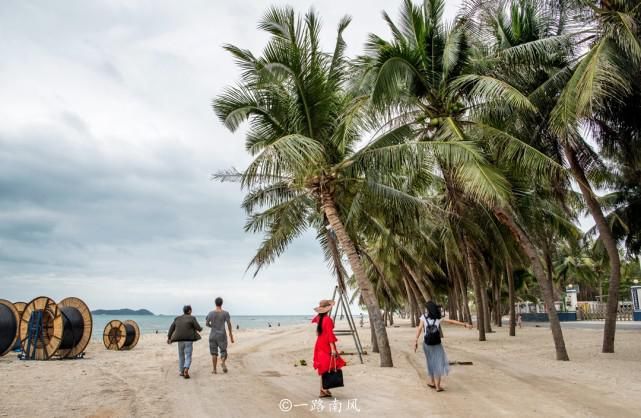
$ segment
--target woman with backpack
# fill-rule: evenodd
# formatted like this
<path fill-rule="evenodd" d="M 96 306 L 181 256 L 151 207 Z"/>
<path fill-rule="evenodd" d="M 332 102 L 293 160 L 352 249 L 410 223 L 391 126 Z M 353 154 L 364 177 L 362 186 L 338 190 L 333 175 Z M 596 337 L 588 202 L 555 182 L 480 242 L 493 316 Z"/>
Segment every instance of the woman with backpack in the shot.
<path fill-rule="evenodd" d="M 420 335 L 422 331 L 424 335 L 423 347 L 427 364 L 427 370 L 430 380 L 429 387 L 435 389 L 438 393 L 444 390 L 441 386 L 441 377 L 447 375 L 449 370 L 449 365 L 447 357 L 441 342 L 440 323 L 448 323 L 472 328 L 470 324 L 448 319 L 442 319 L 439 307 L 433 301 L 429 301 L 426 306 L 427 312 L 421 318 L 421 322 L 417 328 L 416 338 L 414 350 L 416 352 Z"/>

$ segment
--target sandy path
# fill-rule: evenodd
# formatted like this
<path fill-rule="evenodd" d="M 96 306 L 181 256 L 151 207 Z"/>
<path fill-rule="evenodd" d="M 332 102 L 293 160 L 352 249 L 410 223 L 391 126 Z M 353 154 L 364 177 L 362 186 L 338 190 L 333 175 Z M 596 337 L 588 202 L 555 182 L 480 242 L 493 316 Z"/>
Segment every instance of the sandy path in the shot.
<path fill-rule="evenodd" d="M 229 374 L 212 375 L 206 337 L 196 344 L 190 380 L 178 377 L 176 345 L 167 346 L 162 335 L 145 335 L 136 349 L 130 352 L 110 352 L 93 342 L 85 361 L 20 362 L 10 355 L 0 358 L 0 416 L 17 417 L 174 417 L 225 417 L 284 416 L 300 417 L 334 415 L 378 417 L 430 416 L 457 417 L 461 416 L 580 417 L 603 416 L 641 416 L 641 331 L 617 331 L 617 354 L 599 355 L 600 330 L 564 329 L 572 362 L 554 362 L 550 333 L 547 329 L 530 327 L 519 330 L 516 338 L 507 337 L 505 327 L 490 335 L 488 342 L 478 342 L 474 331 L 447 327 L 444 342 L 450 360 L 473 361 L 473 366 L 453 366 L 451 375 L 445 381 L 446 391 L 438 394 L 426 388 L 424 353 L 412 350 L 414 330 L 405 325 L 388 329 L 394 355 L 395 368 L 379 368 L 376 355 L 366 356 L 365 364 L 359 364 L 357 356 L 345 356 L 349 363 L 344 370 L 346 387 L 334 390 L 341 412 L 329 412 L 330 403 L 325 399 L 323 412 L 309 411 L 318 393 L 319 379 L 311 367 L 311 353 L 315 337 L 313 327 L 307 325 L 272 329 L 240 331 L 237 335 L 237 343 L 230 346 Z M 296 406 L 288 413 L 279 411 L 279 402 L 286 397 Z M 353 343 L 343 336 L 338 347 L 353 352 Z M 353 399 L 361 413 L 346 408 Z M 363 328 L 362 341 L 369 340 L 368 330 Z M 302 358 L 310 365 L 293 367 Z"/>

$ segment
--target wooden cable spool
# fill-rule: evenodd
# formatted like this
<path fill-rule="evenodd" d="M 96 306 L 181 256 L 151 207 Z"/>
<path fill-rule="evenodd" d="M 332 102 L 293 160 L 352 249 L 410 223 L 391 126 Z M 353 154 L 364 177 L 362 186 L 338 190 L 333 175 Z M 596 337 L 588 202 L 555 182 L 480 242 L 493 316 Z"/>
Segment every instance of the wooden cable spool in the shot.
<path fill-rule="evenodd" d="M 18 314 L 18 325 L 16 329 L 16 339 L 13 350 L 18 352 L 21 348 L 21 342 L 19 336 L 19 322 L 23 312 L 27 304 L 26 302 L 15 302 L 13 304 Z"/>
<path fill-rule="evenodd" d="M 0 357 L 11 351 L 15 346 L 16 341 L 18 337 L 19 319 L 18 313 L 14 305 L 10 302 L 0 298 Z"/>
<path fill-rule="evenodd" d="M 91 312 L 88 307 L 80 298 L 70 297 L 61 301 L 58 305 L 63 317 L 63 334 L 61 343 L 56 354 L 62 358 L 72 358 L 81 356 L 91 339 L 93 324 Z"/>
<path fill-rule="evenodd" d="M 121 351 L 133 349 L 138 343 L 140 336 L 140 329 L 135 321 L 131 320 L 124 321 L 116 320 L 111 320 L 105 327 L 103 333 L 103 342 L 106 348 L 110 350 Z"/>
<path fill-rule="evenodd" d="M 58 350 L 63 338 L 64 325 L 62 313 L 56 303 L 50 298 L 42 296 L 34 299 L 26 305 L 25 309 L 20 318 L 19 335 L 23 351 L 26 359 L 47 360 L 51 358 Z"/>

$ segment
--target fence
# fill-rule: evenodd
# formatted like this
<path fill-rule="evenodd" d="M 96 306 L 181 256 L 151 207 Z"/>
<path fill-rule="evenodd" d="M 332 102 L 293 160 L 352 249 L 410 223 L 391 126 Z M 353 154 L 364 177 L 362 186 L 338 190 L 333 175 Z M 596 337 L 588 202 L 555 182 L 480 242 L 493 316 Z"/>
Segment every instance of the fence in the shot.
<path fill-rule="evenodd" d="M 607 312 L 607 304 L 602 302 L 578 302 L 577 305 L 578 316 L 583 320 L 604 320 Z M 617 313 L 617 321 L 629 321 L 633 320 L 633 308 L 631 302 L 620 302 Z"/>

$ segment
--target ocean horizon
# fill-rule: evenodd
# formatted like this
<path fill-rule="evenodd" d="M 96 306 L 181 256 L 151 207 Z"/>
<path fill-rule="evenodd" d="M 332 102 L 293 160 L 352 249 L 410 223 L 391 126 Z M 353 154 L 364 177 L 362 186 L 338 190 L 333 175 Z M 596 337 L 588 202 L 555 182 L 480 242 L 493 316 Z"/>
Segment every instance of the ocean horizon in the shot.
<path fill-rule="evenodd" d="M 142 334 L 162 333 L 166 333 L 174 319 L 178 315 L 93 315 L 93 322 L 92 339 L 102 339 L 103 331 L 106 324 L 112 320 L 134 320 L 138 325 Z M 311 321 L 315 314 L 310 314 L 306 315 L 231 315 L 231 320 L 234 331 L 237 326 L 241 329 L 259 329 L 273 327 L 305 324 Z M 203 328 L 205 328 L 205 315 L 194 315 Z M 356 321 L 360 315 L 354 315 Z"/>

